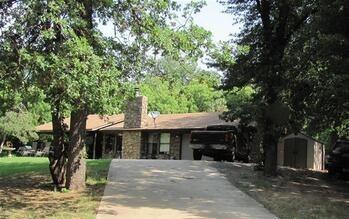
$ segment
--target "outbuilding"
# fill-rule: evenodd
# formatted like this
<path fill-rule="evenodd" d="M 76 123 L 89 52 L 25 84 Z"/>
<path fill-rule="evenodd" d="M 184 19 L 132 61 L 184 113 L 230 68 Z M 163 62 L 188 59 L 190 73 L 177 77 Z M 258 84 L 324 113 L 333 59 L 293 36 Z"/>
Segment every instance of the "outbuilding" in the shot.
<path fill-rule="evenodd" d="M 278 144 L 278 149 L 277 162 L 279 166 L 286 166 L 296 168 L 310 169 L 317 170 L 323 170 L 325 163 L 325 145 L 321 142 L 305 134 L 301 133 L 294 134 L 294 133 L 286 136 L 281 139 Z"/>

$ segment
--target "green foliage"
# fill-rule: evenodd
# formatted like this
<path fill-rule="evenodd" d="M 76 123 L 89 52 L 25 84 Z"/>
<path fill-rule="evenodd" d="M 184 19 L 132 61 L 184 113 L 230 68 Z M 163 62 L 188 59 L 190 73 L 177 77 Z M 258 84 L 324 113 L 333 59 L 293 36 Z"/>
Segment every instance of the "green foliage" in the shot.
<path fill-rule="evenodd" d="M 47 122 L 51 120 L 51 112 L 50 114 L 51 109 L 49 104 L 45 102 L 46 98 L 43 91 L 34 86 L 27 87 L 26 89 L 21 90 L 17 90 L 11 85 L 7 84 L 7 81 L 4 80 L 2 84 L 0 81 L 0 116 L 4 116 L 6 112 L 8 112 L 14 109 L 24 108 L 31 113 L 35 121 L 35 125 L 41 124 Z"/>
<path fill-rule="evenodd" d="M 194 24 L 192 15 L 198 12 L 204 4 L 201 2 L 186 5 L 183 9 L 176 1 L 171 1 L 163 0 L 159 1 L 139 0 L 134 0 L 130 1 L 122 1 L 114 5 L 111 16 L 106 16 L 105 19 L 113 22 L 115 30 L 115 37 L 110 40 L 117 55 L 116 61 L 119 69 L 127 76 L 139 82 L 148 69 L 159 56 L 168 56 L 174 59 L 184 58 L 190 58 L 195 60 L 203 55 L 204 52 L 212 46 L 211 39 L 211 33 L 200 27 Z M 182 13 L 183 22 L 178 22 L 178 16 Z"/>
<path fill-rule="evenodd" d="M 86 129 L 85 124 L 87 115 L 91 113 L 104 114 L 110 114 L 120 112 L 125 101 L 130 95 L 133 81 L 139 81 L 145 71 L 154 60 L 153 55 L 166 55 L 177 59 L 185 56 L 195 59 L 203 55 L 203 50 L 210 46 L 210 33 L 194 24 L 189 11 L 197 12 L 203 5 L 200 3 L 188 5 L 185 10 L 186 22 L 182 25 L 171 23 L 180 9 L 179 5 L 174 2 L 166 0 L 155 1 L 149 0 L 134 0 L 120 1 L 90 0 L 72 1 L 68 0 L 44 1 L 30 0 L 26 1 L 9 1 L 4 4 L 0 4 L 1 9 L 0 26 L 0 77 L 6 79 L 7 83 L 1 86 L 9 84 L 18 91 L 20 87 L 26 89 L 33 87 L 42 92 L 45 102 L 50 105 L 52 117 L 54 140 L 55 157 L 59 157 L 63 146 L 58 140 L 64 133 L 61 121 L 67 113 L 71 113 L 71 140 L 68 153 L 73 151 L 72 156 L 68 156 L 67 175 L 67 186 L 70 187 L 72 174 L 85 174 L 76 170 L 82 162 L 74 163 L 80 159 L 75 159 L 81 152 Z M 113 24 L 115 33 L 114 37 L 106 37 L 100 31 L 97 25 L 100 21 Z M 21 83 L 16 88 L 16 81 Z M 42 105 L 36 108 L 39 112 Z M 51 159 L 53 165 L 58 164 Z"/>
<path fill-rule="evenodd" d="M 235 42 L 238 46 L 234 47 L 223 43 L 222 52 L 212 53 L 215 60 L 213 66 L 217 67 L 225 73 L 224 87 L 229 90 L 235 87 L 242 87 L 251 85 L 256 90 L 251 100 L 251 104 L 245 105 L 237 110 L 231 109 L 231 116 L 227 115 L 228 118 L 240 118 L 243 123 L 247 124 L 252 121 L 256 121 L 262 137 L 262 141 L 265 157 L 265 175 L 276 175 L 277 161 L 277 147 L 278 139 L 287 132 L 294 131 L 299 131 L 299 124 L 296 120 L 292 118 L 292 111 L 288 102 L 285 97 L 286 88 L 294 78 L 289 78 L 287 72 L 287 67 L 285 64 L 286 57 L 294 55 L 287 52 L 289 47 L 295 40 L 295 38 L 301 29 L 309 24 L 308 19 L 315 13 L 317 6 L 317 1 L 311 0 L 291 1 L 287 0 L 277 1 L 233 0 L 222 1 L 227 7 L 226 13 L 234 13 L 237 19 L 244 22 L 244 26 L 241 31 Z"/>
<path fill-rule="evenodd" d="M 12 86 L 8 84 L 5 80 L 0 80 L 0 116 L 2 116 L 8 111 L 14 108 L 20 104 L 22 99 L 21 96 L 20 92 L 18 92 L 12 89 Z"/>
<path fill-rule="evenodd" d="M 25 144 L 26 143 L 31 140 L 35 140 L 39 138 L 35 131 L 35 127 L 36 123 L 34 118 L 32 114 L 28 112 L 24 111 L 14 112 L 15 111 L 10 111 L 5 114 L 5 116 L 1 117 L 0 118 L 0 133 L 5 136 L 11 136 L 16 138 Z"/>
<path fill-rule="evenodd" d="M 304 20 L 308 17 L 313 8 L 312 2 L 302 1 L 279 1 L 263 2 L 247 0 L 241 1 L 232 0 L 222 1 L 227 7 L 227 12 L 236 14 L 238 19 L 244 22 L 244 27 L 236 41 L 237 47 L 224 43 L 221 47 L 213 56 L 216 61 L 213 66 L 217 67 L 224 72 L 226 77 L 224 85 L 227 89 L 231 89 L 235 87 L 242 87 L 252 85 L 255 89 L 256 93 L 251 100 L 262 108 L 266 107 L 263 111 L 267 111 L 268 105 L 272 104 L 275 102 L 280 102 L 280 92 L 286 84 L 284 70 L 281 65 L 285 54 L 284 52 L 289 43 L 290 39 L 300 27 L 304 24 Z"/>
<path fill-rule="evenodd" d="M 218 86 L 220 85 L 220 79 L 218 74 L 200 69 L 194 64 L 177 62 L 170 59 L 162 59 L 157 62 L 157 64 L 143 80 L 141 84 L 141 91 L 149 100 L 149 110 L 156 110 L 162 113 L 178 113 L 195 112 L 218 111 L 222 111 L 225 107 L 225 102 L 222 91 L 218 90 Z"/>
<path fill-rule="evenodd" d="M 240 89 L 241 88 L 236 87 L 226 93 L 227 103 L 229 108 L 234 109 L 246 104 L 250 103 L 252 100 L 254 92 L 255 93 L 254 89 L 250 86 L 247 86 Z"/>
<path fill-rule="evenodd" d="M 90 46 L 85 38 L 75 37 L 70 40 L 68 40 L 62 44 L 62 50 L 57 54 L 52 53 L 48 56 L 37 54 L 33 56 L 22 51 L 22 54 L 28 63 L 36 63 L 38 67 L 44 62 L 46 71 L 51 72 L 52 79 L 49 86 L 53 92 L 60 90 L 59 95 L 64 101 L 66 108 L 70 109 L 81 106 L 88 107 L 92 112 L 107 113 L 115 112 L 121 104 L 122 98 L 117 98 L 118 93 L 121 89 L 120 81 L 116 79 L 120 76 L 120 72 L 116 69 L 112 59 L 109 57 L 101 57 L 95 54 L 92 47 Z M 41 77 L 40 69 L 37 71 Z"/>
<path fill-rule="evenodd" d="M 24 106 L 27 110 L 29 112 L 33 115 L 36 125 L 39 125 L 50 121 L 51 119 L 51 109 L 50 105 L 46 102 L 46 97 L 43 91 L 34 86 L 33 86 L 26 88 L 26 92 L 21 92 L 21 102 L 20 104 Z"/>
<path fill-rule="evenodd" d="M 223 2 L 227 5 L 227 13 L 235 13 L 245 25 L 236 41 L 237 47 L 225 42 L 213 55 L 216 61 L 215 65 L 225 72 L 225 87 L 229 90 L 236 86 L 241 87 L 252 84 L 256 91 L 249 104 L 228 104 L 229 111 L 225 114 L 228 119 L 241 118 L 248 121 L 255 120 L 262 124 L 269 120 L 275 126 L 267 129 L 273 133 L 297 132 L 302 131 L 328 142 L 330 134 L 334 132 L 343 137 L 348 137 L 349 124 L 348 117 L 349 77 L 347 73 L 348 65 L 348 42 L 349 36 L 346 30 L 348 26 L 349 7 L 348 2 L 343 0 L 333 1 L 329 0 L 319 1 L 306 0 L 298 1 L 245 1 L 228 0 Z"/>
<path fill-rule="evenodd" d="M 349 34 L 344 30 L 348 28 L 349 8 L 348 2 L 343 0 L 336 1 L 324 0 L 317 5 L 317 12 L 310 19 L 311 22 L 298 33 L 296 39 L 289 47 L 287 51 L 289 55 L 285 61 L 285 65 L 287 68 L 287 77 L 289 82 L 285 94 L 287 100 L 293 113 L 293 117 L 303 129 L 312 134 L 319 135 L 322 140 L 330 138 L 328 134 L 334 131 L 340 136 L 345 137 L 349 137 L 349 102 L 348 98 L 349 94 L 349 77 L 347 70 L 349 66 L 348 57 L 348 52 Z"/>
<path fill-rule="evenodd" d="M 255 106 L 253 102 L 253 95 L 255 94 L 255 90 L 250 86 L 246 86 L 241 88 L 235 87 L 229 91 L 225 91 L 225 97 L 227 102 L 227 106 L 228 110 L 222 114 L 227 119 L 232 121 L 236 119 L 240 119 L 240 125 L 243 126 L 245 125 L 247 127 L 257 115 L 256 107 Z"/>
<path fill-rule="evenodd" d="M 182 10 L 179 4 L 165 0 L 157 1 L 140 0 L 124 1 L 53 1 L 47 2 L 30 0 L 4 4 L 4 14 L 0 23 L 6 23 L 8 17 L 12 21 L 0 26 L 2 34 L 0 38 L 1 75 L 7 82 L 0 86 L 10 86 L 25 89 L 33 86 L 42 91 L 42 95 L 53 110 L 58 109 L 66 114 L 73 108 L 88 108 L 90 113 L 112 113 L 119 112 L 132 87 L 131 83 L 138 80 L 154 60 L 151 54 L 157 55 L 166 55 L 175 58 L 186 57 L 195 59 L 203 55 L 204 50 L 211 46 L 210 33 L 193 23 L 192 14 L 198 12 L 205 3 L 201 2 L 189 4 Z M 115 37 L 104 37 L 95 24 L 100 21 L 114 24 Z M 180 12 L 186 20 L 183 24 L 174 22 Z M 47 106 L 38 103 L 36 111 L 40 111 Z M 12 96 L 7 97 L 9 89 L 3 97 L 7 100 L 16 100 Z M 22 81 L 20 85 L 14 82 Z M 47 118 L 40 118 L 41 122 Z"/>

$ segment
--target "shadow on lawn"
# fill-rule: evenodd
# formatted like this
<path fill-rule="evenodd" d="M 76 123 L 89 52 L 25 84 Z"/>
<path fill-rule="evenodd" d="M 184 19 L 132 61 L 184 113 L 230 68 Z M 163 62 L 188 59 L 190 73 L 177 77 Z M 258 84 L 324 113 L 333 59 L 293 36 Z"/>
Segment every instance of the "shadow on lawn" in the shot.
<path fill-rule="evenodd" d="M 0 176 L 0 218 L 12 218 L 20 217 L 24 215 L 31 218 L 44 218 L 57 215 L 63 212 L 73 213 L 79 211 L 85 213 L 90 211 L 92 215 L 96 212 L 96 208 L 102 197 L 106 180 L 107 171 L 102 165 L 98 169 L 98 164 L 94 163 L 92 165 L 93 167 L 89 164 L 90 169 L 88 171 L 87 186 L 85 190 L 81 192 L 54 192 L 54 186 L 52 185 L 49 173 L 43 173 L 33 170 L 38 169 L 43 165 L 33 163 L 27 166 L 31 173 Z M 14 166 L 8 166 L 8 168 L 12 168 Z M 45 164 L 44 168 L 48 168 Z"/>
<path fill-rule="evenodd" d="M 330 177 L 324 172 L 319 172 L 289 168 L 280 168 L 278 176 L 273 178 L 265 177 L 262 171 L 253 171 L 253 165 L 249 164 L 230 163 L 223 164 L 215 163 L 215 167 L 219 170 L 237 187 L 241 189 L 259 201 L 273 212 L 282 218 L 349 218 L 349 182 Z"/>
<path fill-rule="evenodd" d="M 45 211 L 45 209 L 52 208 L 57 204 L 56 198 L 52 198 L 52 189 L 46 176 L 38 175 L 29 175 L 21 176 L 17 175 L 15 176 L 9 176 L 0 178 L 0 200 L 1 206 L 5 213 L 11 214 L 11 212 L 20 210 L 33 211 L 39 210 L 41 211 Z"/>

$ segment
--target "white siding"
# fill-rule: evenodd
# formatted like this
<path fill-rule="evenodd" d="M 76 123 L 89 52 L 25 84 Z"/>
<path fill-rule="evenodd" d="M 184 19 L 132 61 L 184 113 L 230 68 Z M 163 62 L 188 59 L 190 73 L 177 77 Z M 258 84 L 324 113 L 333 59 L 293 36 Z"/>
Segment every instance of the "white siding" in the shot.
<path fill-rule="evenodd" d="M 181 159 L 184 160 L 193 160 L 193 154 L 192 150 L 189 146 L 190 142 L 190 134 L 183 134 L 182 137 L 182 142 Z"/>
<path fill-rule="evenodd" d="M 318 170 L 323 170 L 324 162 L 325 162 L 324 159 L 325 158 L 324 153 L 325 155 L 324 149 L 324 145 L 318 142 L 315 142 L 314 151 L 314 165 L 313 169 Z"/>
<path fill-rule="evenodd" d="M 193 150 L 189 147 L 190 143 L 190 134 L 183 134 L 182 137 L 182 142 L 181 159 L 184 160 L 194 160 L 193 157 Z M 214 159 L 213 158 L 205 156 L 202 156 L 202 160 L 206 160 L 210 161 Z"/>
<path fill-rule="evenodd" d="M 308 141 L 307 146 L 307 168 L 309 169 L 313 169 L 314 167 L 314 149 L 315 141 L 310 138 L 306 138 L 306 137 L 304 138 Z"/>

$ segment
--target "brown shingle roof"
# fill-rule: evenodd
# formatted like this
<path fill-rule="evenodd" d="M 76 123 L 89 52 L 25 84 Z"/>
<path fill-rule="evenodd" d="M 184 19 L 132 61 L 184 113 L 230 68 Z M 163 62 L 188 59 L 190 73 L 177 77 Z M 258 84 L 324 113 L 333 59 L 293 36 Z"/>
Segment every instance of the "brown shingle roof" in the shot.
<path fill-rule="evenodd" d="M 152 118 L 148 117 L 145 127 L 140 128 L 136 129 L 127 129 L 130 130 L 148 130 L 181 129 L 203 129 L 210 125 L 236 125 L 236 122 L 226 122 L 219 118 L 220 113 L 214 112 L 202 112 L 198 113 L 193 113 L 171 114 L 161 114 L 155 121 L 156 126 L 155 126 Z M 101 131 L 108 131 L 125 130 L 123 127 L 123 122 L 117 124 L 106 127 L 101 129 Z"/>
<path fill-rule="evenodd" d="M 102 116 L 93 114 L 88 116 L 87 120 L 86 129 L 88 131 L 92 131 L 112 125 L 118 123 L 123 122 L 124 118 L 124 114 L 121 114 L 109 116 Z M 37 127 L 36 130 L 39 132 L 52 132 L 52 123 L 47 123 Z M 70 118 L 65 118 L 64 123 L 68 126 L 68 130 L 69 130 Z"/>
<path fill-rule="evenodd" d="M 226 122 L 219 118 L 220 113 L 214 112 L 202 112 L 198 113 L 193 113 L 171 114 L 162 114 L 157 118 L 155 122 L 156 126 L 155 126 L 152 118 L 148 117 L 145 127 L 134 129 L 126 129 L 129 130 L 160 130 L 183 129 L 203 129 L 210 125 L 236 125 L 238 122 Z M 123 128 L 124 124 L 124 114 L 119 114 L 117 115 L 109 116 L 89 115 L 87 121 L 87 131 L 93 131 L 97 130 L 104 131 L 119 131 L 126 130 Z M 37 127 L 37 132 L 52 132 L 52 126 L 51 122 Z M 70 122 L 70 117 L 64 120 L 68 126 Z"/>

